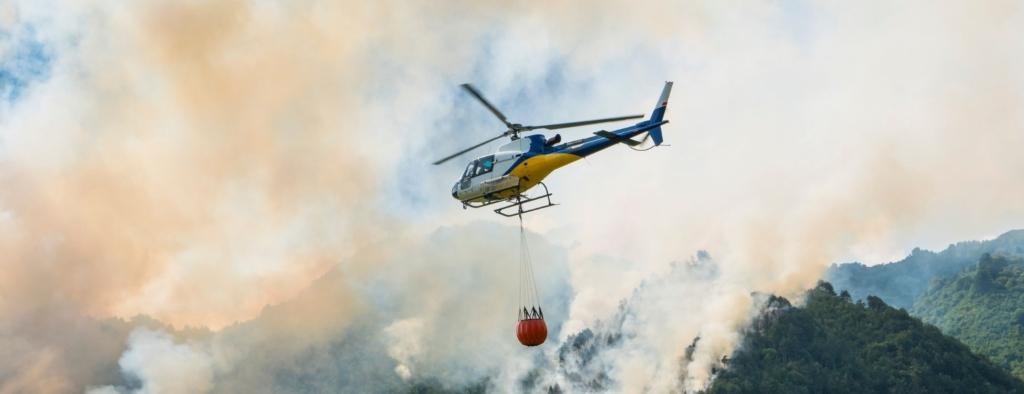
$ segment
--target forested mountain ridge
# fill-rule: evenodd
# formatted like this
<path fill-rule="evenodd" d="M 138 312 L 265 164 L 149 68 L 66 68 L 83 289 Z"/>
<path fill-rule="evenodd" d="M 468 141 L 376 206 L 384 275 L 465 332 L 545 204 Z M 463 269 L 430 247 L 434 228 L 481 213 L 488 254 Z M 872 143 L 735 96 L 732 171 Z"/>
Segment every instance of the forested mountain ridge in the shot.
<path fill-rule="evenodd" d="M 808 292 L 806 306 L 798 308 L 791 307 L 786 299 L 774 298 L 770 303 L 768 311 L 757 320 L 727 364 L 727 368 L 719 372 L 708 393 L 806 393 L 817 392 L 840 393 L 993 393 L 1024 392 L 1024 383 L 984 358 L 973 353 L 963 344 L 942 334 L 938 329 L 910 316 L 906 311 L 892 308 L 877 297 L 869 296 L 866 302 L 853 302 L 848 294 L 836 295 L 831 285 L 824 282 Z"/>
<path fill-rule="evenodd" d="M 965 269 L 974 265 L 982 255 L 1024 256 L 1024 230 L 1011 230 L 994 239 L 986 241 L 969 241 L 952 244 L 939 253 L 915 248 L 909 256 L 902 260 L 886 264 L 868 266 L 858 263 L 833 264 L 824 276 L 824 280 L 832 283 L 837 290 L 847 290 L 854 300 L 863 300 L 870 294 L 882 299 L 888 304 L 898 308 L 910 309 L 919 296 L 925 292 L 933 280 L 950 277 Z"/>
<path fill-rule="evenodd" d="M 737 351 L 722 360 L 707 393 L 1024 393 L 1024 382 L 1009 372 L 1003 360 L 968 345 L 911 315 L 913 300 L 930 296 L 929 283 L 972 272 L 987 252 L 997 256 L 1024 256 L 1024 231 L 1010 231 L 993 240 L 960 242 L 938 253 L 917 249 L 904 260 L 882 266 L 869 267 L 857 264 L 834 266 L 829 273 L 844 272 L 847 285 L 859 284 L 846 292 L 825 282 L 808 292 L 806 305 L 797 308 L 783 298 L 770 297 L 762 314 L 747 330 Z M 614 392 L 618 384 L 607 372 L 612 367 L 618 350 L 629 346 L 630 333 L 623 321 L 642 300 L 642 289 L 621 304 L 617 314 L 569 336 L 558 348 L 554 358 L 539 357 L 533 370 L 521 379 L 519 388 L 524 392 Z M 461 389 L 427 381 L 413 386 L 409 392 L 453 392 Z M 715 277 L 714 264 L 709 260 L 693 266 L 700 277 Z M 467 392 L 492 392 L 498 389 L 489 380 L 476 386 L 461 388 Z M 880 296 L 871 296 L 875 291 L 888 297 L 903 296 L 903 304 L 890 306 Z M 1003 283 L 1000 269 L 993 283 Z"/>
<path fill-rule="evenodd" d="M 952 277 L 938 280 L 914 305 L 910 312 L 924 321 L 935 325 L 948 335 L 954 336 L 977 352 L 986 355 L 994 362 L 1024 380 L 1024 260 L 998 255 L 994 256 L 985 254 L 975 266 Z"/>

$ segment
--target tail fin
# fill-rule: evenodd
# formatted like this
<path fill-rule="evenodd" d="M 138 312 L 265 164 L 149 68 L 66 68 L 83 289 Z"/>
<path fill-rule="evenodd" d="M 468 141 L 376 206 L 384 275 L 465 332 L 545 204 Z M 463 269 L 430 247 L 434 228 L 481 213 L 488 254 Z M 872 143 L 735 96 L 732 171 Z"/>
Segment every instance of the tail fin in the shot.
<path fill-rule="evenodd" d="M 651 115 L 650 122 L 654 123 L 658 123 L 662 122 L 666 110 L 669 97 L 673 83 L 669 81 L 665 83 L 663 90 L 654 110 Z M 659 126 L 649 131 L 649 133 L 652 138 L 655 145 L 661 145 L 663 141 L 663 137 L 661 131 L 661 127 Z"/>

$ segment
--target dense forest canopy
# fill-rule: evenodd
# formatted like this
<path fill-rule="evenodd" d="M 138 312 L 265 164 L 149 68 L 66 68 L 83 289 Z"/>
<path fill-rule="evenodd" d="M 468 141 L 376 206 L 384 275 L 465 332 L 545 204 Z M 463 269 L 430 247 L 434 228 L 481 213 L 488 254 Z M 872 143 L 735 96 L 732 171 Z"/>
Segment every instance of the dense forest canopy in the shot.
<path fill-rule="evenodd" d="M 808 393 L 813 392 L 848 393 L 921 393 L 1024 392 L 1024 384 L 986 359 L 971 352 L 965 345 L 911 316 L 905 311 L 892 308 L 878 297 L 868 296 L 866 302 L 852 301 L 848 293 L 836 295 L 831 285 L 824 282 L 808 293 L 806 307 L 796 308 L 783 299 L 773 299 L 768 312 L 760 318 L 746 336 L 740 348 L 727 363 L 728 368 L 720 372 L 709 391 L 713 393 Z"/>
<path fill-rule="evenodd" d="M 985 254 L 973 268 L 952 277 L 938 280 L 927 292 L 920 297 L 911 310 L 912 314 L 940 328 L 943 332 L 955 337 L 969 346 L 975 351 L 986 356 L 1018 377 L 1024 379 L 1024 260 Z"/>
<path fill-rule="evenodd" d="M 912 315 L 937 326 L 946 334 L 954 337 L 966 344 L 974 351 L 988 357 L 1000 366 L 1020 378 L 1024 378 L 1024 313 L 1024 287 L 1021 272 L 1021 261 L 1024 257 L 1024 230 L 1012 230 L 990 241 L 970 241 L 957 243 L 938 253 L 916 249 L 906 258 L 897 262 L 873 266 L 867 266 L 857 263 L 833 265 L 825 275 L 839 290 L 848 291 L 854 300 L 864 299 L 870 295 L 876 296 L 893 306 L 906 309 Z"/>

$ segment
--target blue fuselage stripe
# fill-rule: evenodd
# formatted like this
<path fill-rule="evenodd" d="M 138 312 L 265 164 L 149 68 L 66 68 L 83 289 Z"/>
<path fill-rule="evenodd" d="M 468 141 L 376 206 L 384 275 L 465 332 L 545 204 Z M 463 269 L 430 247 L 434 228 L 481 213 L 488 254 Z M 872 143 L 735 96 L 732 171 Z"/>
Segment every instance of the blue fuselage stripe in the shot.
<path fill-rule="evenodd" d="M 589 155 L 600 151 L 618 143 L 618 141 L 599 136 L 594 136 L 575 143 L 571 146 L 565 144 L 553 147 L 551 153 L 564 153 L 573 154 L 581 157 L 585 157 Z M 629 127 L 610 132 L 624 138 L 630 138 L 641 134 L 661 125 L 661 123 L 642 122 L 642 123 Z"/>
<path fill-rule="evenodd" d="M 533 157 L 546 154 L 559 153 L 570 154 L 582 157 L 585 157 L 610 147 L 618 143 L 618 141 L 596 135 L 582 140 L 554 146 L 554 147 L 543 147 L 541 151 L 534 151 L 524 152 L 509 168 L 503 175 L 507 175 L 523 162 Z M 610 132 L 624 138 L 630 138 L 659 127 L 666 122 L 658 122 L 647 121 L 628 127 Z"/>

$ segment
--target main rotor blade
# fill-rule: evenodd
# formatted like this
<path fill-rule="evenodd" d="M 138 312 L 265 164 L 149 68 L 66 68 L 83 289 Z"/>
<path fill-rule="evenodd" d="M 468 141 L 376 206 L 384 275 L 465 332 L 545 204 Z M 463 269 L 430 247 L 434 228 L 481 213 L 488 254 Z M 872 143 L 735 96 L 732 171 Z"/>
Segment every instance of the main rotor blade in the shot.
<path fill-rule="evenodd" d="M 521 129 L 525 130 L 544 129 L 553 130 L 557 129 L 575 127 L 594 124 L 619 121 L 633 119 L 643 118 L 643 115 L 632 115 L 630 116 L 625 116 L 610 118 L 592 120 L 573 122 L 554 124 L 535 126 L 526 126 Z"/>
<path fill-rule="evenodd" d="M 433 163 L 434 165 L 438 165 L 443 163 L 451 159 L 461 155 L 482 146 L 494 141 L 498 139 L 506 136 L 506 133 L 502 133 L 502 134 L 490 139 L 463 150 L 441 159 Z"/>
<path fill-rule="evenodd" d="M 485 106 L 508 127 L 510 128 L 513 126 L 507 120 L 503 113 L 502 113 L 488 101 L 484 98 L 482 94 L 478 91 L 471 85 L 467 83 L 461 85 L 465 90 L 478 100 Z"/>

